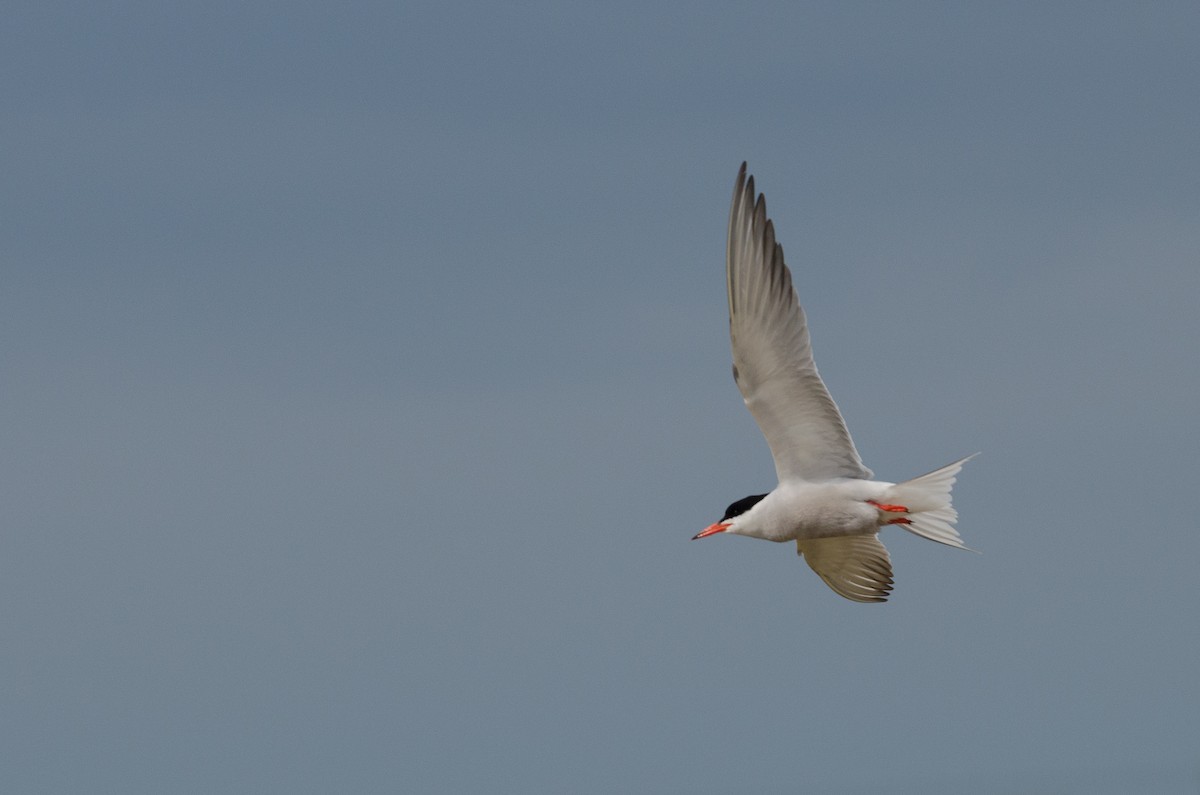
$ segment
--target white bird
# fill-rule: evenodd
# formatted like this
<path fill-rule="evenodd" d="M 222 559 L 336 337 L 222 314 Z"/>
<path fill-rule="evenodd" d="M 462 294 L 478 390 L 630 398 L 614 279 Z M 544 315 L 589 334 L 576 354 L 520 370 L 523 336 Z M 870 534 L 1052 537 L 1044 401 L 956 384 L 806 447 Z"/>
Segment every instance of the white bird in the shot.
<path fill-rule="evenodd" d="M 746 497 L 729 505 L 722 519 L 695 535 L 693 540 L 725 532 L 778 542 L 793 541 L 811 568 L 839 595 L 858 602 L 885 602 L 894 582 L 889 554 L 877 536 L 882 527 L 895 524 L 923 538 L 967 550 L 954 526 L 957 514 L 951 503 L 951 488 L 968 457 L 902 484 L 873 480 L 873 472 L 864 466 L 838 409 L 814 365 L 806 319 L 761 194 L 755 199 L 754 181 L 743 162 L 735 184 L 729 221 L 726 266 L 734 378 L 747 406 L 765 436 L 774 460 L 779 484 L 771 493 Z"/>

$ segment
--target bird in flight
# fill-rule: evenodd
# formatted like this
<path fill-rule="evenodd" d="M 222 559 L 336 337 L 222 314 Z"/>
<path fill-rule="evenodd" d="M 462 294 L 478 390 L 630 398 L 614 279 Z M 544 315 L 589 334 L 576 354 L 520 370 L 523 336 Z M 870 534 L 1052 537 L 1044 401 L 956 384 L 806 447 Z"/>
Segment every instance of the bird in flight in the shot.
<path fill-rule="evenodd" d="M 772 492 L 743 498 L 730 504 L 721 520 L 700 531 L 692 540 L 725 533 L 781 542 L 795 541 L 799 555 L 837 594 L 858 602 L 885 602 L 894 584 L 889 554 L 877 535 L 884 526 L 897 525 L 920 537 L 967 550 L 954 526 L 957 514 L 951 503 L 951 490 L 961 467 L 972 455 L 904 483 L 879 482 L 861 460 L 840 413 L 815 367 L 805 315 L 798 299 L 762 195 L 755 196 L 755 185 L 743 162 L 735 183 L 728 229 L 726 268 L 734 380 L 771 449 L 779 484 Z"/>

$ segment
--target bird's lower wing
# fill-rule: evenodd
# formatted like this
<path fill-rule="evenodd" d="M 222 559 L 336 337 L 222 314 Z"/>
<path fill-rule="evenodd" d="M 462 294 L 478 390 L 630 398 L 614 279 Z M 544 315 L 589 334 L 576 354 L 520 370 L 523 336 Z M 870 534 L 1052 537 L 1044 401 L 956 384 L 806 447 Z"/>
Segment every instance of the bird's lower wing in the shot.
<path fill-rule="evenodd" d="M 876 534 L 865 536 L 845 536 L 797 540 L 798 553 L 803 556 L 810 567 L 839 595 L 857 602 L 885 602 L 893 586 L 892 570 L 888 553 Z"/>

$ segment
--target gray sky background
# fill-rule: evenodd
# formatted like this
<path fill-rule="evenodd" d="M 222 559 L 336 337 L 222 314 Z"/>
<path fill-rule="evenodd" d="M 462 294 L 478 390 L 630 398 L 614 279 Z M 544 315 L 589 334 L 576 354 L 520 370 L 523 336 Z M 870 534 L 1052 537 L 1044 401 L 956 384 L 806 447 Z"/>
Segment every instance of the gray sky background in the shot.
<path fill-rule="evenodd" d="M 1196 610 L 1200 253 L 1200 7 L 1193 3 L 353 4 L 26 3 L 7 9 L 0 51 L 0 202 L 0 778 L 9 792 L 1003 793 L 1200 792 L 1200 629 Z M 734 500 L 774 485 L 771 458 L 730 377 L 723 271 L 725 223 L 733 178 L 745 158 L 766 196 L 809 315 L 817 360 L 866 461 L 883 479 L 904 480 L 978 450 L 954 492 L 969 555 L 888 530 L 898 589 L 886 606 L 852 604 L 831 593 L 789 547 L 738 538 L 687 541 Z"/>

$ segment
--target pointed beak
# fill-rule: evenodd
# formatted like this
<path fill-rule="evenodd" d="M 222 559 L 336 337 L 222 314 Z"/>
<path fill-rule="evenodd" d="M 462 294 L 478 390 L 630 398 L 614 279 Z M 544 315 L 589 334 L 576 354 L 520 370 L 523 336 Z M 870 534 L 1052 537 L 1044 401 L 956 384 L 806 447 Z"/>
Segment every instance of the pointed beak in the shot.
<path fill-rule="evenodd" d="M 726 531 L 731 523 L 725 522 L 720 522 L 709 526 L 693 537 L 692 540 L 695 540 Z"/>

